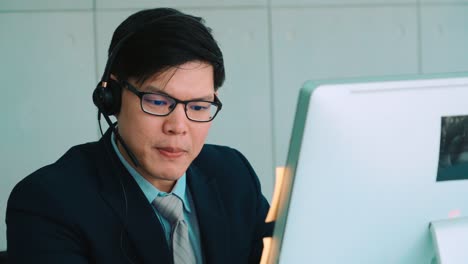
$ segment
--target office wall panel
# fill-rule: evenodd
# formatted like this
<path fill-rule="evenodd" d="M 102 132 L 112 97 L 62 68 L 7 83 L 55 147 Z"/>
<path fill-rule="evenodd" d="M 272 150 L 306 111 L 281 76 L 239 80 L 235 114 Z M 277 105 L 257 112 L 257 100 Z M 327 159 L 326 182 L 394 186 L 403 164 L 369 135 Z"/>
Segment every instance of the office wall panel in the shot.
<path fill-rule="evenodd" d="M 33 0 L 0 0 L 0 11 L 10 11 L 33 10 L 64 10 L 87 9 L 93 9 L 93 0 L 82 0 L 78 1 L 72 0 L 43 0 L 39 1 Z"/>
<path fill-rule="evenodd" d="M 286 6 L 310 5 L 332 5 L 336 6 L 357 5 L 383 5 L 406 4 L 416 4 L 418 0 L 271 0 L 271 4 L 273 7 Z"/>
<path fill-rule="evenodd" d="M 355 8 L 342 8 L 274 9 L 272 15 L 273 48 L 274 114 L 276 153 L 276 164 L 281 165 L 285 162 L 299 88 L 303 82 L 309 79 L 329 79 L 374 76 L 409 74 L 415 74 L 418 70 L 417 29 L 416 14 L 418 10 L 414 7 L 363 7 Z"/>
<path fill-rule="evenodd" d="M 182 8 L 193 7 L 199 8 L 208 7 L 235 7 L 258 6 L 267 6 L 267 0 L 202 0 L 198 1 L 188 0 L 136 0 L 132 1 L 124 0 L 96 0 L 96 4 L 97 8 L 143 8 L 166 7 L 184 7 Z"/>
<path fill-rule="evenodd" d="M 453 72 L 468 71 L 468 5 L 462 6 L 423 6 L 421 9 L 421 32 L 422 39 L 421 43 L 422 67 L 424 73 Z"/>
<path fill-rule="evenodd" d="M 214 121 L 208 138 L 208 142 L 235 147 L 242 151 L 250 161 L 260 177 L 266 197 L 270 200 L 273 187 L 273 151 L 271 131 L 271 95 L 269 76 L 269 59 L 267 25 L 267 11 L 259 9 L 244 9 L 240 10 L 220 9 L 182 9 L 184 11 L 204 18 L 207 25 L 213 29 L 213 33 L 223 52 L 226 70 L 226 81 L 219 91 L 219 96 L 223 104 L 223 109 Z M 135 10 L 130 11 L 99 11 L 97 17 L 99 76 L 104 68 L 107 50 L 113 31 L 118 24 Z"/>
<path fill-rule="evenodd" d="M 0 153 L 2 177 L 0 187 L 0 219 L 5 219 L 6 202 L 13 186 L 23 178 L 40 167 L 54 162 L 71 146 L 97 139 L 96 112 L 91 101 L 91 94 L 95 84 L 92 12 L 82 12 L 50 13 L 42 12 L 40 13 L 9 13 L 0 14 L 0 33 L 2 37 L 0 44 L 0 56 L 3 60 L 0 64 L 0 82 L 3 88 L 0 98 L 0 116 L 2 132 Z M 6 246 L 4 221 L 0 221 L 0 250 L 4 250 Z"/>

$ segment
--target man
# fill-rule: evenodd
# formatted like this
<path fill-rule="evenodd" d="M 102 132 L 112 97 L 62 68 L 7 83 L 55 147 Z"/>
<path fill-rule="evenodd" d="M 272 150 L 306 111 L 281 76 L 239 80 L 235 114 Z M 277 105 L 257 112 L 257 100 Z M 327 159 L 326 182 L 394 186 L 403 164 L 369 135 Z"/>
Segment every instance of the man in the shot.
<path fill-rule="evenodd" d="M 55 163 L 40 169 L 20 182 L 10 194 L 7 211 L 7 247 L 12 263 L 226 263 L 259 263 L 262 247 L 262 238 L 272 230 L 264 223 L 269 206 L 261 191 L 257 176 L 244 156 L 231 148 L 204 144 L 211 122 L 223 106 L 217 96 L 217 90 L 224 82 L 224 68 L 222 54 L 211 34 L 200 19 L 172 9 L 162 8 L 137 12 L 125 20 L 115 31 L 109 50 L 109 60 L 102 80 L 93 94 L 94 102 L 109 123 L 108 115 L 116 115 L 117 125 L 112 124 L 100 141 L 73 147 Z"/>

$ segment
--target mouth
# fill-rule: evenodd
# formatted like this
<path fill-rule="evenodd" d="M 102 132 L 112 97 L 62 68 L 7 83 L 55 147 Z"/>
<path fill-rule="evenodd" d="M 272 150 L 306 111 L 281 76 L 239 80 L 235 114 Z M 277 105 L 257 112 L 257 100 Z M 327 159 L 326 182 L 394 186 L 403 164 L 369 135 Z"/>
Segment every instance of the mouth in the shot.
<path fill-rule="evenodd" d="M 184 150 L 179 148 L 167 147 L 159 147 L 157 149 L 161 155 L 167 158 L 173 159 L 178 158 L 184 155 L 187 152 Z"/>

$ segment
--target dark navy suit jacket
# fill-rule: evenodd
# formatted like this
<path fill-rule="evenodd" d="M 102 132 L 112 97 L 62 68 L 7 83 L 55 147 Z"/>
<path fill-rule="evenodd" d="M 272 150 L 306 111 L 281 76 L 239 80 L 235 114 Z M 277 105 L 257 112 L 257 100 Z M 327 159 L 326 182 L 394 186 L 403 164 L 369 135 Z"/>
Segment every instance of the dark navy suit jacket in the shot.
<path fill-rule="evenodd" d="M 70 264 L 95 263 L 149 263 L 172 263 L 171 255 L 160 224 L 153 210 L 135 181 L 123 166 L 112 148 L 109 130 L 100 141 L 73 147 L 55 163 L 42 168 L 22 180 L 14 189 L 9 198 L 6 217 L 7 229 L 7 250 L 11 263 L 45 263 L 49 264 L 62 263 Z M 273 231 L 264 223 L 269 206 L 261 192 L 258 178 L 250 165 L 243 155 L 231 148 L 212 145 L 205 145 L 199 155 L 187 170 L 187 183 L 192 194 L 200 230 L 203 255 L 206 263 L 258 263 L 260 258 L 263 245 L 262 238 Z"/>

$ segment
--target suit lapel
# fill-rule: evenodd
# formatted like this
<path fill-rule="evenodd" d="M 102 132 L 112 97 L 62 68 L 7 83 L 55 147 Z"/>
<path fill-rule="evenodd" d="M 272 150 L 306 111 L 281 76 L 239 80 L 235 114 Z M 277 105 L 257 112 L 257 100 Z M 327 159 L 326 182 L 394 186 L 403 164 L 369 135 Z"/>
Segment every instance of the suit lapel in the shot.
<path fill-rule="evenodd" d="M 115 212 L 121 220 L 124 229 L 127 233 L 129 241 L 123 241 L 132 245 L 137 253 L 139 259 L 144 263 L 170 263 L 172 260 L 162 228 L 151 206 L 148 202 L 140 188 L 125 168 L 118 158 L 113 149 L 110 140 L 110 133 L 108 130 L 100 142 L 101 154 L 97 160 L 98 166 L 98 173 L 101 180 L 101 196 Z"/>
<path fill-rule="evenodd" d="M 200 171 L 196 166 L 193 165 L 188 168 L 187 177 L 189 187 L 191 192 L 197 215 L 201 237 L 202 248 L 206 263 L 225 263 L 230 259 L 228 254 L 230 246 L 229 244 L 228 227 L 227 217 L 221 201 L 217 185 L 214 178 L 209 178 Z"/>

